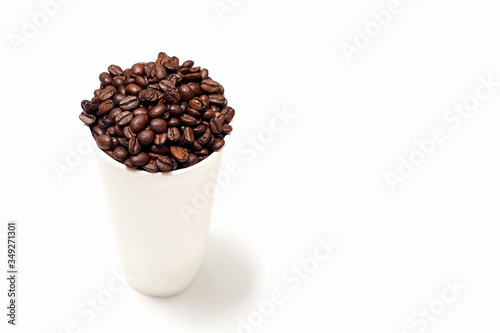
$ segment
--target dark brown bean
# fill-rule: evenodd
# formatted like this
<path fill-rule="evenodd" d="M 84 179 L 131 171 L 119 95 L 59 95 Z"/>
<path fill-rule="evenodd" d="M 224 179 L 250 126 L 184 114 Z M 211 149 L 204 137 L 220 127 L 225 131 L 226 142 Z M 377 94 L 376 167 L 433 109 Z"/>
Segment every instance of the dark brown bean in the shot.
<path fill-rule="evenodd" d="M 109 73 L 114 76 L 122 76 L 124 74 L 122 68 L 116 65 L 110 65 L 108 68 Z"/>
<path fill-rule="evenodd" d="M 133 155 L 136 155 L 140 153 L 142 148 L 141 145 L 136 137 L 131 137 L 129 141 L 128 151 Z"/>
<path fill-rule="evenodd" d="M 169 127 L 167 131 L 167 137 L 169 141 L 174 142 L 175 142 L 179 141 L 181 135 L 179 129 L 176 127 Z"/>
<path fill-rule="evenodd" d="M 187 168 L 197 163 L 199 158 L 198 157 L 196 154 L 189 153 L 187 161 L 183 163 L 183 167 Z"/>
<path fill-rule="evenodd" d="M 165 133 L 167 130 L 167 123 L 164 119 L 160 118 L 156 118 L 152 120 L 151 120 L 150 124 L 151 130 L 158 134 Z"/>
<path fill-rule="evenodd" d="M 167 133 L 163 133 L 159 134 L 156 134 L 154 140 L 154 144 L 157 146 L 161 146 L 165 144 L 167 140 L 168 136 Z"/>
<path fill-rule="evenodd" d="M 103 114 L 109 113 L 114 107 L 114 104 L 112 100 L 107 100 L 99 104 L 98 111 L 98 113 L 102 115 Z"/>
<path fill-rule="evenodd" d="M 95 123 L 96 122 L 96 118 L 94 115 L 88 114 L 84 112 L 82 112 L 79 117 L 79 118 L 85 125 L 89 126 Z"/>
<path fill-rule="evenodd" d="M 192 99 L 194 98 L 194 93 L 190 86 L 185 84 L 183 85 L 181 85 L 178 89 L 179 94 L 182 100 L 183 101 L 188 102 Z"/>
<path fill-rule="evenodd" d="M 164 105 L 162 104 L 154 106 L 150 109 L 148 114 L 150 118 L 155 119 L 153 118 L 158 118 L 162 117 L 167 109 L 168 108 Z"/>
<path fill-rule="evenodd" d="M 103 150 L 107 150 L 111 149 L 112 145 L 112 140 L 110 136 L 106 134 L 101 134 L 103 135 L 99 135 L 96 141 L 97 144 L 99 148 L 100 148 Z"/>
<path fill-rule="evenodd" d="M 148 154 L 145 152 L 141 152 L 134 156 L 132 156 L 130 157 L 130 161 L 133 165 L 137 166 L 141 166 L 145 165 L 149 162 L 150 158 Z"/>
<path fill-rule="evenodd" d="M 148 125 L 149 120 L 148 116 L 144 114 L 142 114 L 135 116 L 130 122 L 130 126 L 131 130 L 135 133 L 138 133 L 144 130 Z"/>
<path fill-rule="evenodd" d="M 220 138 L 214 141 L 212 145 L 212 149 L 215 151 L 217 151 L 223 147 L 225 143 L 224 139 L 220 139 Z"/>
<path fill-rule="evenodd" d="M 159 169 L 166 172 L 172 170 L 173 163 L 171 158 L 167 156 L 162 156 L 164 155 L 160 156 L 156 159 L 156 164 Z"/>
<path fill-rule="evenodd" d="M 156 136 L 154 132 L 150 130 L 142 130 L 137 136 L 137 138 L 139 142 L 142 146 L 147 146 L 154 142 Z"/>
<path fill-rule="evenodd" d="M 118 125 L 123 126 L 127 125 L 133 118 L 134 117 L 132 113 L 128 111 L 123 111 L 116 116 L 115 120 Z"/>
<path fill-rule="evenodd" d="M 147 164 L 143 165 L 142 167 L 145 171 L 150 172 L 157 172 L 158 170 L 158 168 L 155 160 L 151 159 L 150 159 Z"/>
<path fill-rule="evenodd" d="M 178 146 L 174 146 L 170 147 L 170 152 L 173 158 L 179 162 L 181 162 L 182 163 L 187 161 L 189 157 L 189 153 L 183 148 Z"/>
<path fill-rule="evenodd" d="M 179 119 L 177 118 L 171 118 L 169 119 L 168 119 L 167 123 L 168 127 L 180 127 L 181 125 L 181 123 Z"/>
<path fill-rule="evenodd" d="M 99 77 L 100 82 L 105 86 L 112 84 L 112 77 L 109 73 L 105 72 L 104 72 L 100 74 Z"/>
<path fill-rule="evenodd" d="M 142 88 L 138 85 L 134 83 L 126 86 L 126 90 L 128 94 L 133 95 L 138 95 L 142 90 Z"/>
<path fill-rule="evenodd" d="M 145 72 L 145 69 L 143 65 L 139 63 L 135 64 L 134 64 L 131 69 L 132 73 L 138 76 L 144 76 Z"/>
<path fill-rule="evenodd" d="M 138 107 L 139 103 L 139 99 L 135 96 L 128 96 L 121 100 L 119 105 L 121 109 L 125 111 L 129 111 L 134 109 Z"/>
<path fill-rule="evenodd" d="M 186 126 L 192 126 L 196 124 L 197 123 L 196 118 L 195 118 L 192 116 L 187 114 L 183 114 L 180 118 L 181 123 Z"/>
<path fill-rule="evenodd" d="M 222 131 L 222 125 L 219 119 L 220 118 L 214 117 L 210 120 L 210 127 L 211 131 L 215 134 L 220 134 Z"/>
<path fill-rule="evenodd" d="M 120 145 L 115 148 L 113 152 L 113 157 L 117 160 L 121 162 L 124 162 L 129 156 L 127 149 Z"/>
<path fill-rule="evenodd" d="M 219 91 L 220 87 L 220 84 L 215 81 L 211 79 L 206 79 L 201 82 L 201 88 L 205 91 L 210 93 L 214 93 Z"/>
<path fill-rule="evenodd" d="M 195 141 L 194 133 L 192 128 L 190 127 L 185 127 L 183 131 L 183 137 L 186 143 L 191 144 Z"/>
<path fill-rule="evenodd" d="M 206 128 L 205 125 L 200 125 L 198 126 L 194 128 L 193 127 L 193 131 L 195 135 L 199 135 L 203 134 Z"/>

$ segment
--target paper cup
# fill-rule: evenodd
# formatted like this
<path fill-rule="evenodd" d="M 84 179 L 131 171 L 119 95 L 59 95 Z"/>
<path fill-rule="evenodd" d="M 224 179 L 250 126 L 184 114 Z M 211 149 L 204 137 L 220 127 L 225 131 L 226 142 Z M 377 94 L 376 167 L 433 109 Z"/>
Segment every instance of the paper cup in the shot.
<path fill-rule="evenodd" d="M 212 153 L 208 158 L 188 168 L 165 173 L 152 173 L 126 168 L 125 165 L 111 158 L 99 148 L 94 150 L 101 177 L 118 252 L 122 267 L 124 277 L 132 288 L 143 294 L 158 297 L 167 297 L 184 291 L 194 282 L 200 270 L 210 222 L 213 202 L 224 147 L 217 152 Z M 226 135 L 226 144 L 231 135 Z"/>

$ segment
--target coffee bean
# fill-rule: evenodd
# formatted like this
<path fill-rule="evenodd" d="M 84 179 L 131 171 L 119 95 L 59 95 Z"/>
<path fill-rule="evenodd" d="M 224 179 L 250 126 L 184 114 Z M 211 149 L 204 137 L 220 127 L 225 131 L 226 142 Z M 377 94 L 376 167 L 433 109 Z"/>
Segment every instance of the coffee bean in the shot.
<path fill-rule="evenodd" d="M 103 150 L 107 150 L 111 149 L 112 145 L 112 140 L 110 136 L 106 134 L 101 134 L 103 135 L 99 135 L 96 141 L 97 144 L 99 148 L 100 148 Z"/>
<path fill-rule="evenodd" d="M 224 107 L 227 103 L 227 101 L 223 95 L 219 94 L 212 94 L 208 96 L 210 103 L 216 104 L 219 105 L 224 105 Z"/>
<path fill-rule="evenodd" d="M 98 95 L 99 99 L 102 101 L 104 101 L 113 98 L 116 92 L 116 88 L 113 86 L 107 86 L 105 89 L 101 90 L 101 91 Z"/>
<path fill-rule="evenodd" d="M 117 93 L 122 95 L 126 95 L 126 91 L 125 82 L 124 85 L 119 86 L 117 89 Z"/>
<path fill-rule="evenodd" d="M 98 113 L 102 115 L 108 113 L 114 108 L 114 104 L 112 100 L 107 100 L 99 104 L 98 111 Z"/>
<path fill-rule="evenodd" d="M 162 80 L 167 77 L 167 69 L 162 65 L 156 65 L 155 68 L 155 75 L 158 80 Z"/>
<path fill-rule="evenodd" d="M 117 87 L 117 88 L 125 84 L 125 80 L 123 76 L 117 76 L 113 77 L 113 83 L 112 81 L 113 86 Z"/>
<path fill-rule="evenodd" d="M 125 138 L 129 139 L 136 136 L 134 132 L 130 129 L 130 126 L 125 126 L 123 129 L 123 133 Z"/>
<path fill-rule="evenodd" d="M 204 69 L 201 70 L 201 79 L 204 80 L 208 79 L 209 77 L 209 72 L 208 70 L 204 68 Z"/>
<path fill-rule="evenodd" d="M 138 133 L 145 129 L 148 125 L 149 120 L 148 116 L 144 114 L 142 114 L 135 116 L 130 122 L 130 126 L 131 130 L 135 133 Z"/>
<path fill-rule="evenodd" d="M 166 172 L 172 170 L 172 167 L 173 163 L 171 158 L 167 156 L 159 156 L 156 160 L 156 164 L 158 168 L 159 169 Z"/>
<path fill-rule="evenodd" d="M 144 152 L 141 152 L 136 155 L 130 157 L 130 160 L 133 165 L 137 166 L 141 166 L 145 165 L 149 162 L 150 158 L 148 154 Z"/>
<path fill-rule="evenodd" d="M 124 99 L 127 96 L 124 94 L 117 94 L 119 93 L 115 94 L 114 98 L 113 99 L 113 103 L 114 101 L 115 105 L 119 105 L 120 101 Z"/>
<path fill-rule="evenodd" d="M 217 134 L 221 133 L 222 129 L 222 125 L 219 119 L 220 118 L 214 117 L 210 120 L 210 128 L 214 134 Z"/>
<path fill-rule="evenodd" d="M 157 59 L 155 63 L 156 64 L 162 64 L 168 61 L 171 58 L 168 55 L 163 52 L 160 52 L 158 55 Z"/>
<path fill-rule="evenodd" d="M 191 144 L 195 141 L 194 133 L 191 127 L 185 127 L 183 131 L 183 137 L 186 143 Z"/>
<path fill-rule="evenodd" d="M 156 137 L 155 133 L 153 131 L 149 130 L 144 130 L 137 135 L 137 138 L 142 146 L 147 146 L 154 142 Z"/>
<path fill-rule="evenodd" d="M 185 84 L 183 85 L 181 85 L 178 89 L 179 94 L 183 102 L 184 101 L 189 102 L 190 100 L 194 98 L 194 93 L 190 86 Z"/>
<path fill-rule="evenodd" d="M 137 85 L 141 87 L 142 88 L 147 87 L 148 85 L 148 81 L 142 76 L 137 76 L 135 79 Z"/>
<path fill-rule="evenodd" d="M 131 137 L 129 141 L 128 152 L 129 150 L 130 154 L 135 155 L 139 154 L 141 151 L 142 147 L 137 138 L 135 137 Z"/>
<path fill-rule="evenodd" d="M 207 109 L 207 111 L 206 109 L 202 116 L 202 119 L 208 121 L 214 117 L 215 116 L 215 112 L 211 109 Z"/>
<path fill-rule="evenodd" d="M 129 156 L 128 152 L 124 147 L 120 145 L 115 148 L 113 152 L 113 158 L 121 162 L 125 161 L 128 157 Z"/>
<path fill-rule="evenodd" d="M 192 116 L 187 114 L 183 114 L 180 118 L 181 123 L 186 126 L 191 126 L 195 125 L 197 121 L 195 120 L 197 119 Z"/>
<path fill-rule="evenodd" d="M 137 167 L 132 164 L 130 160 L 130 158 L 126 159 L 124 162 L 125 166 L 132 169 L 136 169 Z"/>
<path fill-rule="evenodd" d="M 169 154 L 170 150 L 170 147 L 166 145 L 158 146 L 154 145 L 152 146 L 151 147 L 151 152 L 154 153 L 162 155 L 165 155 Z"/>
<path fill-rule="evenodd" d="M 115 120 L 118 125 L 123 126 L 127 125 L 133 118 L 134 117 L 132 113 L 128 111 L 123 111 L 117 115 Z"/>
<path fill-rule="evenodd" d="M 190 60 L 188 60 L 184 62 L 181 67 L 186 68 L 190 68 L 194 66 L 194 61 Z"/>
<path fill-rule="evenodd" d="M 164 105 L 162 104 L 154 106 L 150 109 L 148 114 L 150 118 L 155 119 L 153 118 L 158 118 L 162 117 L 167 109 L 168 108 Z"/>
<path fill-rule="evenodd" d="M 79 117 L 79 118 L 85 125 L 89 126 L 95 123 L 96 121 L 96 117 L 93 115 L 88 114 L 84 112 L 82 112 Z"/>
<path fill-rule="evenodd" d="M 171 118 L 169 119 L 168 119 L 167 123 L 168 127 L 180 127 L 181 125 L 181 123 L 179 119 L 177 118 Z"/>
<path fill-rule="evenodd" d="M 197 151 L 194 152 L 195 154 L 199 156 L 208 155 L 209 153 L 210 152 L 206 149 L 205 148 L 201 149 Z"/>
<path fill-rule="evenodd" d="M 148 115 L 149 112 L 147 108 L 145 107 L 141 107 L 134 109 L 132 112 L 134 116 L 143 115 Z"/>
<path fill-rule="evenodd" d="M 218 92 L 219 90 L 220 85 L 215 81 L 211 79 L 207 79 L 202 81 L 201 86 L 202 89 L 207 92 L 212 93 Z"/>
<path fill-rule="evenodd" d="M 195 73 L 192 73 L 184 75 L 184 79 L 188 81 L 197 81 L 201 80 L 202 74 L 199 72 Z"/>
<path fill-rule="evenodd" d="M 151 129 L 156 133 L 158 134 L 163 133 L 167 131 L 167 123 L 164 119 L 158 118 L 154 118 L 156 119 L 151 120 L 150 125 Z"/>
<path fill-rule="evenodd" d="M 108 68 L 109 73 L 114 76 L 122 76 L 124 74 L 122 68 L 116 65 L 110 65 Z"/>
<path fill-rule="evenodd" d="M 138 76 L 143 76 L 145 74 L 145 70 L 143 65 L 139 63 L 135 64 L 134 64 L 131 69 L 132 73 L 133 73 Z"/>
<path fill-rule="evenodd" d="M 182 163 L 187 161 L 189 157 L 189 153 L 183 148 L 178 146 L 174 146 L 170 147 L 170 152 L 173 158 L 179 162 L 181 162 Z"/>
<path fill-rule="evenodd" d="M 179 65 L 179 59 L 176 57 L 172 57 L 167 59 L 166 60 L 163 64 L 163 66 L 167 69 L 172 71 L 177 70 L 177 69 Z"/>
<path fill-rule="evenodd" d="M 225 143 L 224 139 L 216 139 L 212 145 L 212 149 L 215 151 L 217 151 L 223 147 Z"/>
<path fill-rule="evenodd" d="M 142 88 L 138 85 L 134 83 L 126 86 L 126 90 L 128 94 L 133 95 L 138 95 L 142 90 Z"/>
<path fill-rule="evenodd" d="M 119 105 L 121 109 L 125 111 L 129 111 L 134 109 L 138 107 L 139 103 L 139 99 L 135 96 L 128 96 L 121 100 Z"/>
<path fill-rule="evenodd" d="M 190 108 L 187 108 L 186 113 L 196 118 L 200 117 L 201 115 L 201 113 L 200 112 Z"/>
<path fill-rule="evenodd" d="M 183 110 L 182 110 L 181 106 L 174 104 L 175 105 L 170 105 L 169 110 L 170 115 L 173 117 L 179 117 L 183 114 Z"/>
<path fill-rule="evenodd" d="M 180 132 L 178 128 L 176 127 L 169 127 L 167 131 L 167 136 L 168 140 L 172 142 L 176 142 L 179 141 L 180 137 Z"/>
<path fill-rule="evenodd" d="M 188 83 L 188 85 L 192 90 L 195 96 L 198 96 L 202 94 L 203 92 L 203 91 L 200 85 L 196 83 Z"/>
<path fill-rule="evenodd" d="M 212 136 L 211 130 L 208 126 L 202 136 L 198 139 L 198 142 L 203 146 L 207 144 L 210 140 Z"/>
<path fill-rule="evenodd" d="M 233 108 L 229 107 L 225 107 L 221 112 L 225 117 L 225 119 L 224 121 L 228 123 L 232 120 L 235 114 L 235 112 Z"/>
<path fill-rule="evenodd" d="M 155 160 L 150 159 L 147 164 L 143 165 L 142 167 L 145 171 L 152 172 L 157 172 L 158 170 L 158 168 Z"/>
<path fill-rule="evenodd" d="M 226 123 L 225 122 L 222 126 L 222 133 L 226 134 L 231 132 L 232 130 L 232 126 Z"/>
<path fill-rule="evenodd" d="M 192 153 L 188 155 L 188 157 L 187 161 L 183 163 L 183 167 L 187 168 L 188 167 L 193 165 L 197 163 L 199 158 L 198 157 L 196 154 L 192 154 Z"/>
<path fill-rule="evenodd" d="M 167 133 L 163 133 L 159 134 L 156 134 L 154 139 L 154 143 L 155 145 L 160 146 L 164 145 L 166 142 L 168 137 Z M 154 135 L 154 132 L 153 133 Z"/>
<path fill-rule="evenodd" d="M 193 127 L 193 131 L 195 135 L 199 135 L 203 134 L 206 128 L 206 126 L 204 125 L 200 125 L 198 126 L 194 128 Z"/>
<path fill-rule="evenodd" d="M 108 73 L 104 72 L 100 74 L 99 77 L 100 82 L 105 86 L 112 84 L 112 76 Z"/>

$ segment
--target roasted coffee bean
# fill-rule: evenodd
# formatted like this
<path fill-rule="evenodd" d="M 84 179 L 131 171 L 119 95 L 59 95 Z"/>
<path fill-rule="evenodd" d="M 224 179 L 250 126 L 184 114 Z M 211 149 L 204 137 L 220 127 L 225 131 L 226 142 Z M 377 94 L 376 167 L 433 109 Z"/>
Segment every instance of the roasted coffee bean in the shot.
<path fill-rule="evenodd" d="M 105 86 L 112 84 L 113 77 L 108 73 L 104 72 L 100 74 L 99 77 L 100 82 Z"/>
<path fill-rule="evenodd" d="M 135 137 L 131 137 L 129 141 L 128 151 L 133 155 L 136 155 L 140 153 L 142 148 L 141 144 L 140 144 L 138 139 Z"/>
<path fill-rule="evenodd" d="M 171 158 L 167 156 L 162 156 L 164 155 L 160 156 L 156 159 L 156 164 L 159 169 L 166 172 L 172 170 L 173 163 Z"/>
<path fill-rule="evenodd" d="M 177 89 L 182 100 L 183 101 L 188 102 L 192 99 L 194 98 L 194 93 L 190 86 L 186 84 L 182 85 Z"/>
<path fill-rule="evenodd" d="M 210 140 L 212 136 L 212 134 L 210 128 L 207 127 L 205 131 L 202 136 L 198 139 L 198 142 L 203 146 L 207 144 Z"/>
<path fill-rule="evenodd" d="M 170 147 L 170 152 L 173 158 L 179 162 L 181 162 L 182 163 L 187 161 L 189 157 L 189 153 L 184 148 L 177 146 L 174 146 Z"/>
<path fill-rule="evenodd" d="M 100 103 L 98 109 L 98 113 L 102 115 L 108 113 L 114 108 L 114 104 L 112 100 L 105 100 L 104 102 Z"/>
<path fill-rule="evenodd" d="M 132 164 L 130 160 L 130 158 L 126 159 L 124 162 L 125 166 L 132 169 L 136 169 L 137 167 Z"/>
<path fill-rule="evenodd" d="M 190 60 L 188 60 L 184 62 L 181 67 L 186 68 L 190 68 L 194 66 L 194 61 Z"/>
<path fill-rule="evenodd" d="M 138 85 L 134 83 L 126 86 L 126 90 L 128 94 L 133 95 L 138 95 L 142 90 L 142 88 Z"/>
<path fill-rule="evenodd" d="M 107 86 L 105 89 L 101 90 L 98 96 L 101 101 L 104 101 L 113 98 L 116 92 L 116 88 L 113 86 Z"/>
<path fill-rule="evenodd" d="M 96 118 L 94 115 L 88 114 L 84 112 L 82 112 L 79 117 L 79 118 L 85 125 L 89 126 L 95 123 L 96 122 Z"/>
<path fill-rule="evenodd" d="M 202 94 L 203 92 L 203 91 L 200 85 L 196 83 L 188 83 L 188 85 L 192 90 L 195 96 L 198 96 Z"/>
<path fill-rule="evenodd" d="M 180 127 L 181 125 L 181 123 L 179 119 L 177 118 L 171 118 L 169 119 L 168 119 L 167 123 L 168 127 Z"/>
<path fill-rule="evenodd" d="M 174 89 L 171 89 L 166 91 L 165 90 L 164 94 L 166 101 L 170 104 L 178 104 L 181 98 L 178 92 Z"/>
<path fill-rule="evenodd" d="M 113 158 L 121 162 L 125 161 L 129 156 L 127 149 L 120 145 L 115 148 L 113 152 Z"/>
<path fill-rule="evenodd" d="M 147 87 L 148 85 L 148 81 L 142 76 L 138 76 L 134 79 L 136 80 L 136 84 L 142 88 Z"/>
<path fill-rule="evenodd" d="M 135 77 L 130 77 L 126 79 L 125 78 L 124 85 L 126 86 L 131 84 L 135 84 L 136 82 Z"/>
<path fill-rule="evenodd" d="M 176 127 L 169 127 L 167 131 L 167 136 L 168 140 L 172 142 L 176 142 L 179 141 L 180 137 L 181 137 L 179 129 Z"/>
<path fill-rule="evenodd" d="M 124 74 L 122 68 L 116 65 L 110 65 L 108 68 L 109 73 L 114 76 L 122 76 Z"/>
<path fill-rule="evenodd" d="M 155 119 L 153 118 L 158 118 L 162 117 L 167 109 L 168 108 L 164 105 L 162 104 L 154 106 L 150 109 L 148 114 L 150 118 Z"/>
<path fill-rule="evenodd" d="M 113 122 L 114 124 L 116 121 L 116 119 L 117 115 L 121 113 L 123 111 L 119 108 L 114 108 L 109 112 L 108 117 L 109 121 Z"/>
<path fill-rule="evenodd" d="M 208 155 L 209 153 L 210 152 L 206 149 L 204 148 L 199 150 L 198 150 L 194 152 L 195 154 L 199 156 Z"/>
<path fill-rule="evenodd" d="M 212 149 L 215 151 L 217 151 L 223 147 L 225 143 L 224 139 L 216 139 L 212 145 Z"/>
<path fill-rule="evenodd" d="M 201 80 L 202 74 L 199 72 L 195 72 L 197 73 L 191 73 L 184 75 L 184 79 L 188 81 L 197 81 Z"/>
<path fill-rule="evenodd" d="M 135 116 L 130 122 L 130 128 L 134 133 L 138 133 L 145 129 L 148 125 L 149 120 L 148 116 L 144 114 L 142 114 Z"/>
<path fill-rule="evenodd" d="M 227 123 L 231 122 L 235 114 L 235 112 L 233 108 L 229 107 L 225 107 L 221 112 L 225 117 L 225 120 L 223 120 Z"/>
<path fill-rule="evenodd" d="M 130 126 L 125 126 L 123 129 L 123 134 L 125 138 L 129 139 L 136 136 L 134 132 L 130 129 Z"/>
<path fill-rule="evenodd" d="M 162 64 L 166 62 L 170 57 L 166 54 L 164 52 L 160 52 L 158 55 L 157 59 L 155 63 L 156 64 Z"/>
<path fill-rule="evenodd" d="M 167 133 L 163 133 L 159 134 L 156 134 L 154 138 L 154 143 L 155 145 L 160 146 L 164 145 L 167 141 L 168 136 Z M 152 132 L 153 134 L 155 133 L 153 132 Z"/>
<path fill-rule="evenodd" d="M 144 76 L 145 72 L 144 66 L 142 64 L 138 63 L 136 64 L 134 64 L 131 69 L 132 73 L 138 76 Z"/>
<path fill-rule="evenodd" d="M 193 127 L 193 132 L 195 135 L 199 135 L 203 134 L 206 128 L 206 126 L 204 125 L 200 125 L 198 126 L 194 128 Z"/>
<path fill-rule="evenodd" d="M 225 122 L 222 126 L 222 133 L 226 134 L 231 132 L 232 130 L 232 126 L 226 123 Z"/>
<path fill-rule="evenodd" d="M 196 118 L 200 117 L 201 115 L 201 113 L 200 112 L 190 108 L 187 108 L 186 113 Z"/>
<path fill-rule="evenodd" d="M 148 115 L 149 112 L 147 108 L 145 107 L 140 107 L 138 108 L 137 108 L 132 112 L 134 116 L 143 115 Z"/>
<path fill-rule="evenodd" d="M 127 149 L 128 149 L 128 140 L 124 137 L 118 137 L 118 140 L 119 144 Z M 116 133 L 116 129 L 115 127 L 115 131 Z"/>
<path fill-rule="evenodd" d="M 116 136 L 121 137 L 123 137 L 124 136 L 123 127 L 117 124 L 114 127 L 114 131 Z"/>
<path fill-rule="evenodd" d="M 84 100 L 81 102 L 81 106 L 82 110 L 88 113 L 92 113 L 93 111 L 92 109 L 91 111 L 90 104 L 91 102 L 88 100 Z"/>
<path fill-rule="evenodd" d="M 166 78 L 167 76 L 167 69 L 162 65 L 156 65 L 155 68 L 155 75 L 158 80 L 162 80 Z"/>
<path fill-rule="evenodd" d="M 127 125 L 133 118 L 134 117 L 132 113 L 132 112 L 127 111 L 123 111 L 116 116 L 115 120 L 118 125 L 123 126 Z"/>
<path fill-rule="evenodd" d="M 161 118 L 156 118 L 152 120 L 151 120 L 150 124 L 151 130 L 158 134 L 163 133 L 165 133 L 167 130 L 167 121 Z"/>
<path fill-rule="evenodd" d="M 105 132 L 109 126 L 105 121 L 104 118 L 100 118 L 98 121 L 98 126 L 104 130 Z"/>
<path fill-rule="evenodd" d="M 99 148 L 100 148 L 103 150 L 107 150 L 111 149 L 112 145 L 112 140 L 110 136 L 106 134 L 101 134 L 103 135 L 99 135 L 96 141 L 97 144 Z"/>
<path fill-rule="evenodd" d="M 222 129 L 222 125 L 219 119 L 220 118 L 214 117 L 210 120 L 210 127 L 211 131 L 215 134 L 217 134 L 221 133 Z"/>
<path fill-rule="evenodd" d="M 179 59 L 176 57 L 172 57 L 167 59 L 166 60 L 162 65 L 167 69 L 172 71 L 177 70 L 177 69 L 179 65 Z"/>
<path fill-rule="evenodd" d="M 187 168 L 188 167 L 193 165 L 197 163 L 199 158 L 197 158 L 199 157 L 195 154 L 190 153 L 188 156 L 188 160 L 187 161 L 183 163 L 183 167 Z"/>
<path fill-rule="evenodd" d="M 97 136 L 99 136 L 106 133 L 105 132 L 105 131 L 97 125 L 94 125 L 92 128 L 93 133 L 97 134 Z"/>
<path fill-rule="evenodd" d="M 202 119 L 208 121 L 214 117 L 215 116 L 215 112 L 211 109 L 207 109 L 207 111 L 206 109 L 202 116 Z"/>
<path fill-rule="evenodd" d="M 215 81 L 211 79 L 206 79 L 201 82 L 201 88 L 205 91 L 210 93 L 214 93 L 219 91 L 220 84 Z"/>
<path fill-rule="evenodd" d="M 126 89 L 125 84 L 120 86 L 117 89 L 117 93 L 122 95 L 126 95 Z"/>
<path fill-rule="evenodd" d="M 150 158 L 148 154 L 145 152 L 141 152 L 134 156 L 131 156 L 130 159 L 131 163 L 136 166 L 141 166 L 145 165 L 149 162 Z"/>
<path fill-rule="evenodd" d="M 186 143 L 191 144 L 195 141 L 194 133 L 192 128 L 190 127 L 185 127 L 183 131 L 183 137 Z"/>
<path fill-rule="evenodd" d="M 137 137 L 137 138 L 142 146 L 147 146 L 154 142 L 156 136 L 154 132 L 150 130 L 144 130 L 138 134 Z"/>
<path fill-rule="evenodd" d="M 208 96 L 210 103 L 212 103 L 218 105 L 225 106 L 227 103 L 227 101 L 223 95 L 219 94 L 212 94 Z"/>
<path fill-rule="evenodd" d="M 183 110 L 182 110 L 181 106 L 174 104 L 169 106 L 169 114 L 173 117 L 179 117 L 183 114 Z"/>
<path fill-rule="evenodd" d="M 117 94 L 119 93 L 115 94 L 114 99 L 113 97 L 113 102 L 117 105 L 119 105 L 120 101 L 124 99 L 127 96 L 123 94 Z"/>
<path fill-rule="evenodd" d="M 139 99 L 135 96 L 128 96 L 121 100 L 119 105 L 121 109 L 125 111 L 129 111 L 134 109 L 138 107 L 139 103 Z"/>
<path fill-rule="evenodd" d="M 152 172 L 157 172 L 158 170 L 158 168 L 155 160 L 150 159 L 148 163 L 142 166 L 142 167 L 145 171 Z"/>
<path fill-rule="evenodd" d="M 182 82 L 183 78 L 182 74 L 180 73 L 172 73 L 167 76 L 166 80 L 170 81 L 176 86 L 180 84 Z"/>
<path fill-rule="evenodd" d="M 201 79 L 204 80 L 208 79 L 209 77 L 209 72 L 208 70 L 204 68 L 204 69 L 201 70 Z"/>
<path fill-rule="evenodd" d="M 158 91 L 154 89 L 148 88 L 149 89 L 142 90 L 139 94 L 138 96 L 140 101 L 143 102 L 147 102 L 149 103 L 157 101 L 159 97 L 159 93 Z"/>
<path fill-rule="evenodd" d="M 187 114 L 183 114 L 180 118 L 181 123 L 186 126 L 192 126 L 196 124 L 197 123 L 196 118 L 195 118 L 192 116 Z"/>
<path fill-rule="evenodd" d="M 158 146 L 155 145 L 151 146 L 151 152 L 162 155 L 166 155 L 169 154 L 170 150 L 170 147 L 166 145 Z"/>
<path fill-rule="evenodd" d="M 125 80 L 123 76 L 117 76 L 113 77 L 113 83 L 112 81 L 113 86 L 117 87 L 117 88 L 125 84 Z"/>

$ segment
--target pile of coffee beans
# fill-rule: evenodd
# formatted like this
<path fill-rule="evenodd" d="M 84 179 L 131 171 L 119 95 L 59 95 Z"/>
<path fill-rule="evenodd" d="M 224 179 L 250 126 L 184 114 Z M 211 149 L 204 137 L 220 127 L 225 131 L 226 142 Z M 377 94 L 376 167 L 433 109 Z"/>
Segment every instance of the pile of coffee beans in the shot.
<path fill-rule="evenodd" d="M 151 172 L 164 172 L 189 167 L 205 159 L 213 152 L 222 148 L 225 144 L 224 136 L 232 131 L 231 121 L 235 113 L 234 109 L 228 106 L 222 85 L 210 78 L 208 70 L 200 67 L 195 67 L 193 61 L 189 60 L 181 64 L 176 56 L 170 57 L 161 51 L 155 62 L 136 63 L 129 69 L 122 70 L 119 66 L 113 65 L 109 66 L 108 71 L 99 74 L 100 88 L 94 91 L 94 97 L 90 100 L 83 100 L 81 104 L 83 111 L 79 116 L 81 121 L 90 128 L 97 145 L 111 157 L 131 168 L 145 170 Z"/>

